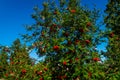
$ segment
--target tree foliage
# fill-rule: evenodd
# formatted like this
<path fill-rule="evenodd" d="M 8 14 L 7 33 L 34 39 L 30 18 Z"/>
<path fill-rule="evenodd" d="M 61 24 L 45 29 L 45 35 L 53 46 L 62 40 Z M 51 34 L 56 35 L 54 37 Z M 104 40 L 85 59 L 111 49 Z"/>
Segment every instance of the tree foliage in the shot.
<path fill-rule="evenodd" d="M 59 0 L 61 1 L 57 4 L 60 6 L 56 6 L 55 3 L 56 2 L 47 2 L 43 3 L 43 10 L 39 10 L 39 8 L 37 7 L 33 8 L 35 9 L 35 13 L 32 16 L 32 18 L 34 18 L 36 22 L 36 23 L 30 26 L 27 26 L 26 29 L 31 32 L 33 33 L 31 34 L 29 34 L 23 35 L 24 39 L 29 40 L 34 42 L 32 46 L 36 48 L 37 50 L 38 55 L 41 56 L 45 55 L 46 56 L 45 61 L 45 63 L 46 65 L 47 63 L 51 73 L 51 78 L 59 80 L 60 79 L 97 79 L 95 78 L 101 79 L 105 77 L 104 72 L 99 68 L 103 68 L 103 65 L 98 61 L 102 61 L 100 59 L 101 56 L 98 53 L 98 51 L 94 49 L 97 45 L 99 41 L 99 36 L 97 36 L 99 32 L 97 27 L 95 24 L 96 15 L 97 15 L 95 11 L 90 11 L 89 9 L 85 8 L 84 8 L 79 4 L 79 0 L 67 0 L 69 1 L 63 0 Z M 101 73 L 98 72 L 100 71 Z"/>
<path fill-rule="evenodd" d="M 120 11 L 120 9 L 119 11 L 120 7 L 120 1 L 118 0 L 108 0 L 108 4 L 106 6 L 106 11 L 105 9 L 106 15 L 106 16 L 104 20 L 105 23 L 108 31 L 106 34 L 107 34 L 108 41 L 107 52 L 103 55 L 105 55 L 107 61 L 105 62 L 108 64 L 108 68 L 106 69 L 108 69 L 107 74 L 108 72 L 108 79 L 111 79 L 116 80 L 120 78 L 119 75 L 120 77 L 120 67 L 119 69 L 120 63 L 120 24 L 119 26 L 120 20 L 119 22 L 120 16 L 119 17 Z"/>
<path fill-rule="evenodd" d="M 61 0 L 57 1 L 49 0 L 45 2 L 43 2 L 43 7 L 41 10 L 38 6 L 34 7 L 35 12 L 32 15 L 32 17 L 35 21 L 35 23 L 31 25 L 26 25 L 25 27 L 28 32 L 27 34 L 22 35 L 22 37 L 26 42 L 30 44 L 30 46 L 26 46 L 26 44 L 22 44 L 20 40 L 16 39 L 11 46 L 12 47 L 1 47 L 0 52 L 0 79 L 5 80 L 60 80 L 102 80 L 100 79 L 107 80 L 118 80 L 120 75 L 120 67 L 119 69 L 120 63 L 119 55 L 120 51 L 119 46 L 120 42 L 119 35 L 118 29 L 119 31 L 119 14 L 119 0 L 114 1 L 110 0 L 108 4 L 107 3 L 105 22 L 107 28 L 107 32 L 103 35 L 99 29 L 99 26 L 96 25 L 96 20 L 98 19 L 99 13 L 95 8 L 93 11 L 87 8 L 80 5 L 80 0 Z M 107 52 L 103 53 L 99 53 L 99 52 L 96 48 L 99 43 L 101 43 L 101 38 L 102 40 L 103 36 L 109 39 L 108 40 Z M 29 50 L 34 50 L 34 48 L 39 57 L 45 56 L 44 61 L 39 61 L 39 62 L 35 64 L 33 60 L 29 55 L 30 54 Z M 106 60 L 102 61 L 102 60 L 102 56 L 104 56 Z M 111 10 L 110 11 L 111 6 L 113 6 Z"/>

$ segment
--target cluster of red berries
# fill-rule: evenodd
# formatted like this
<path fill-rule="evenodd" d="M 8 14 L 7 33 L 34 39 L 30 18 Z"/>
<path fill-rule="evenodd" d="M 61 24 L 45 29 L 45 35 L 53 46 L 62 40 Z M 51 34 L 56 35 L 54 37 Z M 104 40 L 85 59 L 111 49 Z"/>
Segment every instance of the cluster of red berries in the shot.
<path fill-rule="evenodd" d="M 67 62 L 65 61 L 63 61 L 63 65 L 67 65 Z"/>
<path fill-rule="evenodd" d="M 97 57 L 95 57 L 94 59 L 93 57 L 93 61 L 97 61 L 96 62 L 101 60 Z"/>
<path fill-rule="evenodd" d="M 24 74 L 27 72 L 26 69 L 22 69 L 21 71 L 23 75 Z"/>
<path fill-rule="evenodd" d="M 55 51 L 59 50 L 59 46 L 57 45 L 53 47 L 53 50 L 57 50 Z"/>
<path fill-rule="evenodd" d="M 89 44 L 90 42 L 90 40 L 85 40 L 86 44 Z"/>
<path fill-rule="evenodd" d="M 77 10 L 73 9 L 69 11 L 72 13 L 76 13 L 76 11 Z"/>
<path fill-rule="evenodd" d="M 88 21 L 86 25 L 87 27 L 91 26 L 91 23 L 89 22 Z"/>

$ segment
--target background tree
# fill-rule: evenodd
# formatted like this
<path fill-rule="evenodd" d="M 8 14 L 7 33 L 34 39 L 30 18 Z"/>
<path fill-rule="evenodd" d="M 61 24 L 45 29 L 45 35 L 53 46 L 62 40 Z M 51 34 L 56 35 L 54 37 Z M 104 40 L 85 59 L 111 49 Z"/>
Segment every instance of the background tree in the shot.
<path fill-rule="evenodd" d="M 107 7 L 105 11 L 106 12 L 106 16 L 104 22 L 105 20 L 106 27 L 107 27 L 113 30 L 114 34 L 117 34 L 120 38 L 120 23 L 119 25 L 120 21 L 120 8 L 119 10 L 120 6 L 120 1 L 118 0 L 108 0 L 108 4 L 105 6 Z"/>
<path fill-rule="evenodd" d="M 32 60 L 29 55 L 27 46 L 25 44 L 21 44 L 20 40 L 18 39 L 16 39 L 13 43 L 13 45 L 11 47 L 12 52 L 11 50 L 10 60 L 12 61 L 17 60 L 15 62 L 17 63 L 18 61 L 18 63 L 31 65 L 32 64 Z"/>
<path fill-rule="evenodd" d="M 2 47 L 1 45 L 0 54 L 0 78 L 3 77 L 3 73 L 4 75 L 7 70 L 8 68 L 9 63 L 8 65 L 8 57 L 9 57 L 7 53 L 8 49 L 7 47 Z"/>
<path fill-rule="evenodd" d="M 109 79 L 114 79 L 112 80 L 119 79 L 120 77 L 120 67 L 119 69 L 120 63 L 120 23 L 119 25 L 120 21 L 120 17 L 119 13 L 120 15 L 120 9 L 119 11 L 120 7 L 120 1 L 118 0 L 108 0 L 108 4 L 106 6 L 106 11 L 105 9 L 106 15 L 106 16 L 104 20 L 105 23 L 108 31 L 107 33 L 108 41 L 107 52 L 103 55 L 105 55 L 107 61 L 105 62 L 108 64 L 107 71 L 108 76 L 106 77 Z"/>
<path fill-rule="evenodd" d="M 1 72 L 1 78 L 4 78 L 10 80 L 17 79 L 22 80 L 26 78 L 31 79 L 32 75 L 31 76 L 29 72 L 32 70 L 30 70 L 31 68 L 34 64 L 32 58 L 30 58 L 27 48 L 27 46 L 22 44 L 21 43 L 19 39 L 16 39 L 13 43 L 11 47 L 8 48 L 8 47 L 3 48 L 3 50 L 0 57 L 0 66 L 3 68 L 0 68 Z M 27 72 L 28 74 L 26 74 Z M 29 78 L 28 76 L 29 75 Z"/>

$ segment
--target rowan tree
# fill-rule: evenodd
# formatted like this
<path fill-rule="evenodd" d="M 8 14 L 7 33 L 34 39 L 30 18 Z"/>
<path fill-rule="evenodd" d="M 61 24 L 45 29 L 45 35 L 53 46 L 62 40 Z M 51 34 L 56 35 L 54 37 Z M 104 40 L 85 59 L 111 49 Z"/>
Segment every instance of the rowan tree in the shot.
<path fill-rule="evenodd" d="M 1 47 L 0 52 L 0 79 L 7 70 L 8 66 L 8 62 L 7 59 L 8 61 L 8 56 L 7 52 L 4 51 L 8 49 L 5 47 Z"/>
<path fill-rule="evenodd" d="M 2 47 L 0 57 L 0 67 L 1 65 L 0 70 L 1 74 L 0 72 L 0 78 L 3 79 L 11 80 L 16 79 L 22 80 L 26 78 L 27 77 L 27 79 L 31 79 L 31 74 L 28 78 L 29 73 L 30 74 L 29 72 L 33 72 L 30 70 L 32 70 L 31 68 L 34 64 L 32 58 L 30 58 L 27 48 L 27 46 L 22 44 L 21 43 L 19 39 L 17 39 L 13 42 L 12 46 L 8 47 Z M 27 76 L 26 75 L 27 73 Z"/>
<path fill-rule="evenodd" d="M 84 80 L 91 79 L 95 80 L 98 79 L 98 80 L 105 79 L 104 66 L 101 62 L 101 57 L 98 53 L 98 52 L 95 48 L 99 42 L 99 40 L 100 36 L 98 27 L 94 24 L 96 24 L 97 15 L 97 11 L 96 10 L 92 11 L 86 8 L 83 8 L 80 4 L 80 0 L 59 0 L 59 2 L 57 2 L 57 6 L 54 1 L 43 2 L 43 8 L 42 10 L 37 7 L 34 8 L 35 12 L 36 13 L 32 14 L 32 18 L 36 20 L 35 24 L 28 26 L 26 26 L 26 30 L 30 33 L 23 35 L 23 37 L 26 41 L 34 43 L 30 47 L 30 49 L 35 48 L 37 51 L 37 53 L 40 57 L 45 56 L 45 59 L 44 64 L 47 64 L 48 69 L 51 76 L 48 75 L 44 75 L 43 78 L 47 79 L 48 76 L 52 79 L 62 80 L 75 79 L 80 79 Z"/>
<path fill-rule="evenodd" d="M 119 69 L 120 63 L 120 47 L 119 49 L 120 45 L 120 31 L 119 33 L 120 29 L 120 23 L 119 25 L 120 21 L 119 22 L 120 16 L 119 17 L 120 11 L 120 9 L 119 11 L 120 5 L 120 1 L 118 0 L 108 0 L 108 2 L 106 6 L 106 11 L 105 9 L 106 17 L 104 18 L 104 22 L 106 25 L 107 31 L 106 36 L 108 39 L 107 53 L 106 51 L 104 54 L 104 55 L 106 58 L 106 64 L 108 64 L 107 67 L 106 71 L 107 73 L 107 79 L 109 79 L 116 80 L 120 78 L 119 75 L 120 77 L 120 67 Z"/>

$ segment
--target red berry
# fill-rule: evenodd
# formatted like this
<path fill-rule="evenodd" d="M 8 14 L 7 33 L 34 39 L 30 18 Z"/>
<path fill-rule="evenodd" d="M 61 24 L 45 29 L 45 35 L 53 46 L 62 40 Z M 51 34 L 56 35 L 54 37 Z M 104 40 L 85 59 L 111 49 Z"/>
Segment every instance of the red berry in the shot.
<path fill-rule="evenodd" d="M 74 10 L 70 10 L 71 13 L 75 13 L 77 11 L 73 9 Z"/>
<path fill-rule="evenodd" d="M 13 65 L 14 63 L 12 60 L 11 64 Z"/>
<path fill-rule="evenodd" d="M 80 58 L 75 58 L 76 61 L 80 60 L 78 59 Z"/>
<path fill-rule="evenodd" d="M 57 13 L 57 11 L 54 11 L 55 16 Z"/>
<path fill-rule="evenodd" d="M 63 61 L 63 65 L 67 65 L 67 62 L 65 61 Z"/>
<path fill-rule="evenodd" d="M 92 59 L 94 60 L 92 61 L 100 61 L 100 59 L 96 57 Z"/>
<path fill-rule="evenodd" d="M 10 61 L 12 61 L 12 58 L 10 58 Z"/>
<path fill-rule="evenodd" d="M 86 44 L 89 44 L 90 42 L 90 40 L 85 40 Z"/>
<path fill-rule="evenodd" d="M 8 77 L 8 74 L 6 72 L 5 76 Z"/>
<path fill-rule="evenodd" d="M 0 66 L 0 70 L 2 67 L 3 66 Z"/>
<path fill-rule="evenodd" d="M 61 77 L 64 79 L 68 77 L 65 75 Z"/>
<path fill-rule="evenodd" d="M 41 80 L 45 80 L 42 78 L 38 79 Z"/>
<path fill-rule="evenodd" d="M 21 73 L 22 71 L 22 74 L 25 74 L 27 71 L 24 69 L 22 69 Z"/>
<path fill-rule="evenodd" d="M 79 30 L 82 34 L 84 31 L 84 30 L 80 28 Z"/>
<path fill-rule="evenodd" d="M 42 71 L 40 71 L 36 73 L 39 75 L 42 75 Z"/>
<path fill-rule="evenodd" d="M 81 40 L 76 40 L 75 43 L 77 46 L 78 44 L 80 41 Z"/>
<path fill-rule="evenodd" d="M 53 32 L 54 28 L 53 30 L 53 27 L 50 27 L 50 32 Z"/>
<path fill-rule="evenodd" d="M 44 68 L 45 71 L 49 70 L 47 69 L 49 68 Z"/>
<path fill-rule="evenodd" d="M 90 72 L 88 72 L 88 76 L 91 77 L 92 75 L 92 73 Z"/>
<path fill-rule="evenodd" d="M 58 76 L 59 79 L 61 80 L 62 78 L 62 76 Z"/>
<path fill-rule="evenodd" d="M 52 25 L 55 27 L 58 25 L 54 24 Z"/>
<path fill-rule="evenodd" d="M 89 22 L 88 21 L 86 25 L 87 27 L 91 26 L 91 23 Z"/>
<path fill-rule="evenodd" d="M 59 45 L 58 47 L 57 45 L 52 48 L 55 50 L 59 50 Z"/>
<path fill-rule="evenodd" d="M 108 35 L 112 38 L 114 35 L 114 33 L 112 32 Z"/>

